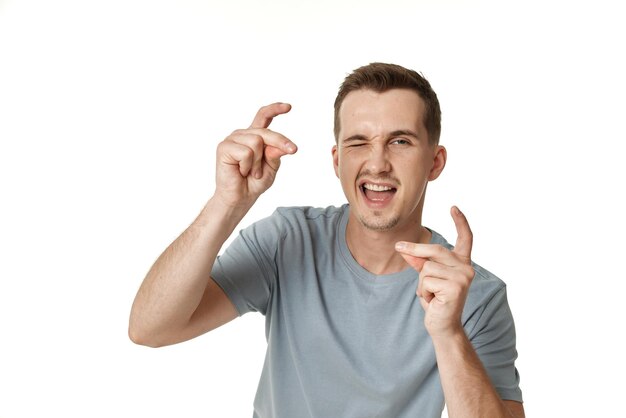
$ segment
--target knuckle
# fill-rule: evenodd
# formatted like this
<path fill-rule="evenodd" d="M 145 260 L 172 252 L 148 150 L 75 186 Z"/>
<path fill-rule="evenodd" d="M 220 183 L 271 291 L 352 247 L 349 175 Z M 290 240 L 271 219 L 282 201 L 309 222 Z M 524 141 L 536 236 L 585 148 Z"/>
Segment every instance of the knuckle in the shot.
<path fill-rule="evenodd" d="M 474 278 L 475 274 L 475 269 L 470 265 L 465 265 L 462 270 L 464 274 L 464 276 L 469 278 L 471 280 Z"/>
<path fill-rule="evenodd" d="M 227 139 L 225 139 L 225 140 L 219 143 L 216 149 L 217 150 L 217 154 L 223 154 L 226 152 L 230 145 L 229 142 L 231 142 Z"/>
<path fill-rule="evenodd" d="M 459 288 L 466 288 L 470 286 L 471 280 L 469 280 L 468 276 L 463 273 L 459 272 L 456 276 L 454 281 Z"/>
<path fill-rule="evenodd" d="M 249 148 L 250 147 L 245 147 L 243 150 L 245 158 L 250 158 L 250 159 L 254 157 L 254 153 L 253 149 Z"/>
<path fill-rule="evenodd" d="M 252 146 L 259 148 L 263 146 L 264 145 L 264 141 L 263 137 L 259 134 L 253 134 L 251 137 Z"/>
<path fill-rule="evenodd" d="M 448 292 L 453 299 L 458 299 L 462 297 L 464 293 L 464 290 L 462 286 L 457 285 L 451 287 Z"/>

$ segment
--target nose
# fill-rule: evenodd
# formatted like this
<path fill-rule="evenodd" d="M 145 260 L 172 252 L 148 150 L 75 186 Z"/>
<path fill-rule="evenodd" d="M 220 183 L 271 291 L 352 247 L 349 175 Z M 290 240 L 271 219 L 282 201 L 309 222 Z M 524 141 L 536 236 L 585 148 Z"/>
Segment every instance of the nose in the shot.
<path fill-rule="evenodd" d="M 391 171 L 391 165 L 389 159 L 388 151 L 385 145 L 379 143 L 371 147 L 366 166 L 367 171 L 376 174 L 383 173 L 387 173 Z"/>

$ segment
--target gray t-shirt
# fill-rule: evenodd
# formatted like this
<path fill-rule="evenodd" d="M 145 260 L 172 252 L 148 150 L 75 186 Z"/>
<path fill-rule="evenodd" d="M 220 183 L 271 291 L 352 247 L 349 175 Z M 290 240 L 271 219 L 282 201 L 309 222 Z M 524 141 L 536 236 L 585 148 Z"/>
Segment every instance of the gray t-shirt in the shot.
<path fill-rule="evenodd" d="M 345 205 L 339 208 L 280 208 L 271 216 L 245 228 L 215 263 L 212 276 L 234 304 L 240 315 L 255 310 L 266 316 L 267 352 L 254 405 L 254 417 L 262 418 L 395 417 L 427 418 L 441 417 L 444 400 L 432 342 L 424 326 L 424 312 L 416 296 L 418 273 L 411 268 L 394 274 L 374 275 L 358 264 L 347 247 L 345 236 L 349 207 Z M 502 399 L 522 401 L 518 375 L 514 363 L 517 356 L 513 319 L 507 302 L 505 283 L 478 265 L 474 265 L 476 273 L 468 295 L 462 319 L 464 328 Z M 431 242 L 452 248 L 441 235 L 433 231 Z"/>

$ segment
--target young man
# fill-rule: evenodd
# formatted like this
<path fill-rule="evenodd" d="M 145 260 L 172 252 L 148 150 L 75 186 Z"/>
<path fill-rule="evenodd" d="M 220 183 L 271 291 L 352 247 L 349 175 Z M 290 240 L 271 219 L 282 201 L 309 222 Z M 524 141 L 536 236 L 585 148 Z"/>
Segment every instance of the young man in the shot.
<path fill-rule="evenodd" d="M 273 215 L 246 228 L 219 258 L 218 251 L 259 196 L 272 185 L 282 157 L 297 152 L 294 142 L 268 128 L 273 118 L 290 110 L 288 104 L 276 103 L 260 109 L 250 128 L 235 131 L 217 147 L 216 191 L 192 225 L 166 249 L 145 278 L 132 308 L 129 333 L 133 342 L 152 346 L 172 344 L 201 335 L 245 313 L 256 310 L 266 316 L 267 354 L 254 406 L 254 417 L 440 417 L 445 400 L 450 417 L 524 417 L 516 367 L 515 332 L 503 282 L 471 261 L 472 233 L 464 215 L 455 207 L 450 211 L 458 233 L 454 248 L 437 232 L 422 226 L 421 219 L 427 183 L 438 178 L 446 163 L 446 149 L 439 145 L 440 115 L 438 99 L 427 81 L 415 72 L 396 65 L 376 63 L 357 69 L 343 82 L 335 103 L 335 145 L 332 150 L 335 171 L 349 203 L 339 208 L 278 208 Z"/>

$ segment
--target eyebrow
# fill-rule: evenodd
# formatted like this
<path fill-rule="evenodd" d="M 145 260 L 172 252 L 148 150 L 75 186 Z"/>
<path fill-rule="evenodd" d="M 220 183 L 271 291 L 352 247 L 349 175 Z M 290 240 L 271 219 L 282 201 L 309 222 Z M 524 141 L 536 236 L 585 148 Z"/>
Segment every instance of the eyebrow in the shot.
<path fill-rule="evenodd" d="M 395 130 L 387 135 L 387 138 L 402 136 L 409 136 L 419 140 L 419 136 L 414 132 L 410 130 Z M 370 139 L 364 135 L 360 134 L 356 134 L 346 138 L 342 142 L 359 141 L 370 141 Z"/>
<path fill-rule="evenodd" d="M 389 135 L 389 137 L 405 136 L 410 136 L 416 138 L 414 139 L 419 139 L 419 136 L 414 132 L 410 130 L 398 130 L 391 132 Z"/>
<path fill-rule="evenodd" d="M 360 134 L 356 134 L 354 135 L 353 135 L 344 139 L 343 140 L 344 143 L 352 141 L 370 141 L 368 140 L 370 139 L 365 136 Z"/>

